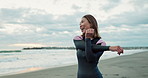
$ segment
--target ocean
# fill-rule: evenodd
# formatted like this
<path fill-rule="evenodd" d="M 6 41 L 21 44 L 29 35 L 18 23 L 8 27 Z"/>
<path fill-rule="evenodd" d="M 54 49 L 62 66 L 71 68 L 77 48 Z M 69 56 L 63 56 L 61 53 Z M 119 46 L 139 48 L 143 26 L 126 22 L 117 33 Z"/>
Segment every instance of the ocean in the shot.
<path fill-rule="evenodd" d="M 5 75 L 18 73 L 25 70 L 32 68 L 41 68 L 43 69 L 57 67 L 65 66 L 77 64 L 76 51 L 74 50 L 61 49 L 55 50 L 56 49 L 50 50 L 46 49 L 43 49 L 39 50 L 23 50 L 20 52 L 3 53 L 0 53 L 0 76 Z M 119 56 L 116 52 L 106 51 L 103 55 L 100 60 L 108 59 L 110 58 L 117 57 Z M 140 52 L 147 51 L 146 49 L 135 49 L 131 50 L 124 50 L 124 54 L 120 56 L 126 55 L 132 54 Z"/>

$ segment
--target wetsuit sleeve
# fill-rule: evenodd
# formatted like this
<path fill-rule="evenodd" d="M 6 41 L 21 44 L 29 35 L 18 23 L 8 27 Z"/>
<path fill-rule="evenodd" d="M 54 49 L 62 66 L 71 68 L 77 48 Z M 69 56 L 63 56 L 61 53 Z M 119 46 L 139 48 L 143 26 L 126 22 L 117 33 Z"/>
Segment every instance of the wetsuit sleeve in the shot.
<path fill-rule="evenodd" d="M 103 51 L 108 51 L 110 46 L 103 46 L 95 44 L 91 44 L 91 49 L 96 52 Z M 76 49 L 85 50 L 85 41 L 83 40 L 74 40 L 74 42 Z"/>
<path fill-rule="evenodd" d="M 88 62 L 95 61 L 96 61 L 97 58 L 95 54 L 93 53 L 91 45 L 92 45 L 91 42 L 90 38 L 86 38 L 85 41 L 85 52 L 86 58 Z"/>

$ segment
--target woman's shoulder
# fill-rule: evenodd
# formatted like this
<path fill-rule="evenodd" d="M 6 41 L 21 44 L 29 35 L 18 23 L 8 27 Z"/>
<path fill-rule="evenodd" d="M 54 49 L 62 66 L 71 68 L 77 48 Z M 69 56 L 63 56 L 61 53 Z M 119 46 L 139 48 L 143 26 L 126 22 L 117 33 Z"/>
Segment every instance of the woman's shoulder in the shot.
<path fill-rule="evenodd" d="M 106 46 L 106 42 L 104 40 L 100 39 L 99 39 L 96 44 L 101 44 L 102 46 Z"/>
<path fill-rule="evenodd" d="M 81 36 L 76 36 L 72 39 L 77 40 L 83 40 L 83 37 Z"/>

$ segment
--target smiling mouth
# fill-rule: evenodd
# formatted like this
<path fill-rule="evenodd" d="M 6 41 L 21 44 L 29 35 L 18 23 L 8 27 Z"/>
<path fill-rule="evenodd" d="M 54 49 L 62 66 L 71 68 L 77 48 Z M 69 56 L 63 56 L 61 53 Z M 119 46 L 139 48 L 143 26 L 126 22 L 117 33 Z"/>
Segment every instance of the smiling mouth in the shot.
<path fill-rule="evenodd" d="M 83 33 L 84 28 L 82 28 L 81 30 Z"/>
<path fill-rule="evenodd" d="M 85 28 L 82 28 L 81 31 L 83 33 L 85 33 Z"/>

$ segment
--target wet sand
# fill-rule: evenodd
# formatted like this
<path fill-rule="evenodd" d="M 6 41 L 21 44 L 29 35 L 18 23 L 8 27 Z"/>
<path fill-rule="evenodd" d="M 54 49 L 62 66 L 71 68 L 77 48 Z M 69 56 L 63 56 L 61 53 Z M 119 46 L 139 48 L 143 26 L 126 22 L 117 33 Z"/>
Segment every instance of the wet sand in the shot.
<path fill-rule="evenodd" d="M 104 78 L 148 78 L 148 61 L 147 63 L 148 57 L 148 51 L 144 52 L 138 53 L 135 54 L 122 56 L 109 59 L 103 60 L 101 60 L 99 64 L 99 68 L 102 73 Z M 61 67 L 45 69 L 37 71 L 33 71 L 35 70 L 37 69 L 32 68 L 25 71 L 23 71 L 18 74 L 4 76 L 0 76 L 0 78 L 76 78 L 77 69 L 77 65 L 73 65 L 69 66 Z M 31 70 L 32 72 L 23 73 L 25 72 L 29 70 Z"/>

